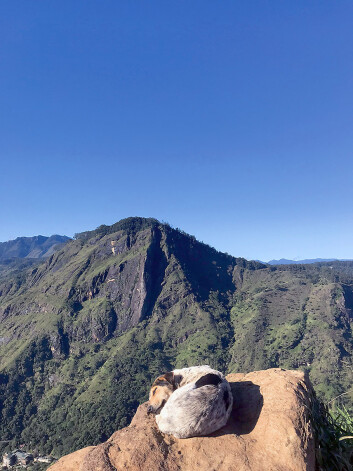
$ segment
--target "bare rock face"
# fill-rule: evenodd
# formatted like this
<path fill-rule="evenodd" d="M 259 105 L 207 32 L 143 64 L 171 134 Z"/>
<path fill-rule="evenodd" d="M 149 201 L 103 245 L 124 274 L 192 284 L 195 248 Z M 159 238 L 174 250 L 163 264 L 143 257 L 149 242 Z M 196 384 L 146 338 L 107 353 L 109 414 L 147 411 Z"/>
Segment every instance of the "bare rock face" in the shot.
<path fill-rule="evenodd" d="M 223 428 L 210 436 L 185 439 L 177 439 L 160 433 L 156 425 L 155 418 L 147 415 L 147 402 L 139 407 L 134 418 L 129 426 L 114 433 L 107 442 L 95 447 L 89 447 L 66 456 L 50 467 L 50 471 L 194 471 L 198 470 L 213 471 L 315 471 L 314 440 L 308 414 L 310 403 L 311 387 L 303 372 L 272 369 L 247 374 L 231 374 L 226 377 L 231 385 L 234 398 L 233 412 L 229 423 Z"/>

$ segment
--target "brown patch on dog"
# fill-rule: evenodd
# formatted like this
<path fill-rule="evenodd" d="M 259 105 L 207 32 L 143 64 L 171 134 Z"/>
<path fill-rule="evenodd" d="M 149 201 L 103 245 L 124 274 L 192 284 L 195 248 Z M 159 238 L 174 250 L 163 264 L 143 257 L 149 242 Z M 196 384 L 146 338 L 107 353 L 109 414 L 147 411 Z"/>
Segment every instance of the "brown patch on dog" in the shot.
<path fill-rule="evenodd" d="M 172 372 L 168 372 L 163 375 L 166 380 L 174 386 L 174 373 Z"/>
<path fill-rule="evenodd" d="M 169 383 L 174 389 L 174 381 L 173 383 L 174 377 L 174 373 L 172 372 L 168 372 L 158 377 L 154 382 L 152 386 L 157 386 L 166 385 L 166 387 Z"/>
<path fill-rule="evenodd" d="M 152 387 L 150 391 L 149 400 L 150 405 L 148 408 L 148 413 L 158 413 L 163 407 L 175 389 L 176 389 L 173 381 L 174 377 L 174 372 L 167 372 L 156 379 L 153 383 Z"/>

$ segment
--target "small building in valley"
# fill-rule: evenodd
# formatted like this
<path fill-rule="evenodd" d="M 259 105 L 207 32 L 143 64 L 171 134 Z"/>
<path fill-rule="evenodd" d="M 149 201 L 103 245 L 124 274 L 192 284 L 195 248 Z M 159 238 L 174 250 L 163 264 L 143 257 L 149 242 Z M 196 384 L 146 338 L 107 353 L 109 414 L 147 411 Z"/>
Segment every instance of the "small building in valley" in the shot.
<path fill-rule="evenodd" d="M 3 467 L 7 467 L 15 465 L 17 460 L 15 455 L 11 453 L 5 453 L 3 456 L 3 460 L 2 465 Z"/>
<path fill-rule="evenodd" d="M 34 458 L 32 454 L 31 453 L 27 453 L 22 451 L 16 450 L 15 454 L 16 454 L 17 459 L 17 463 L 23 466 L 27 466 L 28 464 L 34 460 Z"/>
<path fill-rule="evenodd" d="M 19 450 L 15 450 L 15 451 L 3 454 L 3 461 L 2 466 L 8 468 L 6 467 L 11 467 L 16 465 L 25 466 L 26 466 L 35 460 L 31 453 L 27 453 L 23 451 Z"/>

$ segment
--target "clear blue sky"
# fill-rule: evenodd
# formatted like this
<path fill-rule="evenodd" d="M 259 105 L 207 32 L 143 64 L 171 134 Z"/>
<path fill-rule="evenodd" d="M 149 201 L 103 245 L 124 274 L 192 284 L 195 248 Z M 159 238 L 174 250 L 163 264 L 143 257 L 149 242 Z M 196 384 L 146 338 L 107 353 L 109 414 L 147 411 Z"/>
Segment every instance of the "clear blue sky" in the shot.
<path fill-rule="evenodd" d="M 233 255 L 259 259 L 328 257 L 353 258 L 353 122 L 353 4 L 351 0 L 321 1 L 149 0 L 69 0 L 12 0 L 0 2 L 0 241 L 26 235 L 59 233 L 69 235 L 135 215 L 158 218 L 195 235 L 199 239 Z"/>

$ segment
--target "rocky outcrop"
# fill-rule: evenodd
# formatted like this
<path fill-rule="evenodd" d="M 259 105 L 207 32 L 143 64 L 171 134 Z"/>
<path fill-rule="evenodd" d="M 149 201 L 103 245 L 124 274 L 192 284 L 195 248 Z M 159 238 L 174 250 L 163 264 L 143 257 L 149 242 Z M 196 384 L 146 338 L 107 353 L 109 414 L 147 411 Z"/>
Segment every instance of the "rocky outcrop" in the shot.
<path fill-rule="evenodd" d="M 314 441 L 311 424 L 309 418 L 310 402 L 312 393 L 310 384 L 302 372 L 272 369 L 247 374 L 230 374 L 227 378 L 231 385 L 234 398 L 234 406 L 230 421 L 224 428 L 210 436 L 185 439 L 177 439 L 160 433 L 155 422 L 155 418 L 146 414 L 147 403 L 140 406 L 130 426 L 114 433 L 108 441 L 100 445 L 83 449 L 62 458 L 50 468 L 50 471 L 170 471 L 195 471 L 199 470 L 210 471 L 315 471 Z"/>

